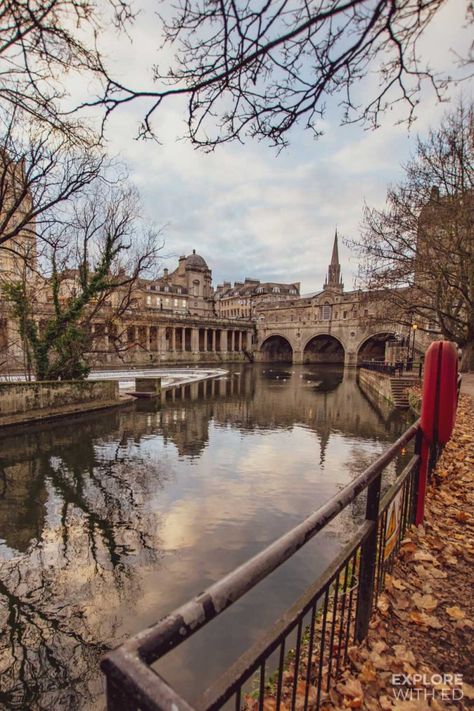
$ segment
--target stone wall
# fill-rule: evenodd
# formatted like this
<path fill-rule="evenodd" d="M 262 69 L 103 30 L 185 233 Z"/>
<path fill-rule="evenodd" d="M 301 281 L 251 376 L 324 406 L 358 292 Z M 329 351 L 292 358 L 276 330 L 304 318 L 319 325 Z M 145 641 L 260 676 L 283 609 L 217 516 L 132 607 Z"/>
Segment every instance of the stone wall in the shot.
<path fill-rule="evenodd" d="M 77 412 L 110 406 L 119 402 L 118 381 L 89 381 L 0 382 L 0 424 L 13 424 L 17 422 L 46 417 L 52 417 L 71 412 Z"/>
<path fill-rule="evenodd" d="M 360 368 L 358 374 L 359 383 L 363 390 L 368 389 L 373 397 L 381 403 L 389 403 L 393 408 L 394 404 L 392 393 L 390 376 L 378 372 Z"/>

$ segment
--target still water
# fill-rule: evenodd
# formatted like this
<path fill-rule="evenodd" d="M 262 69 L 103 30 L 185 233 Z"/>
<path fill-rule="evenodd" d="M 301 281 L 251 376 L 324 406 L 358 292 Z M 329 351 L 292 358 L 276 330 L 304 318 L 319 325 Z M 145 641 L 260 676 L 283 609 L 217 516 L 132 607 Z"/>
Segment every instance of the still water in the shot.
<path fill-rule="evenodd" d="M 359 388 L 354 372 L 309 366 L 250 365 L 233 367 L 228 375 L 218 380 L 194 383 L 167 397 L 161 408 L 151 402 L 36 426 L 0 438 L 0 709 L 95 710 L 104 709 L 103 683 L 98 666 L 103 651 L 155 621 L 251 556 L 321 505 L 367 465 L 408 426 L 405 418 L 396 412 L 387 416 L 373 406 Z M 364 507 L 358 502 L 250 594 L 156 667 L 191 702 L 305 589 L 350 536 Z"/>

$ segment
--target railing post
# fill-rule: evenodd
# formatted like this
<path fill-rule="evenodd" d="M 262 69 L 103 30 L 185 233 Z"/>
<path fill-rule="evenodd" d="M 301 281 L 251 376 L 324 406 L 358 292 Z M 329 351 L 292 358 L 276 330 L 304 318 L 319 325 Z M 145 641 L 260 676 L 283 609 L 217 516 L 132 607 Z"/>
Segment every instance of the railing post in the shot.
<path fill-rule="evenodd" d="M 107 675 L 106 680 L 106 699 L 107 705 L 106 707 L 107 711 L 134 711 L 136 708 L 135 704 L 130 705 L 130 701 L 126 698 L 122 689 L 114 683 L 110 675 Z"/>
<path fill-rule="evenodd" d="M 381 472 L 368 488 L 366 510 L 366 520 L 374 522 L 372 529 L 361 548 L 361 554 L 359 576 L 359 585 L 355 626 L 355 633 L 356 641 L 360 642 L 367 636 L 372 606 L 376 568 L 377 546 L 378 520 L 381 484 Z"/>

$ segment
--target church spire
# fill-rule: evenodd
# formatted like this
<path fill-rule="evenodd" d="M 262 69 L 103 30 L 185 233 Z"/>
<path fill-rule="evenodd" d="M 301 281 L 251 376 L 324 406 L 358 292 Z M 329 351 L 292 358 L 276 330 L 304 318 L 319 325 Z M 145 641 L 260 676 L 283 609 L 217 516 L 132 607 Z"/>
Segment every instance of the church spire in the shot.
<path fill-rule="evenodd" d="M 331 262 L 331 266 L 341 266 L 339 265 L 338 244 L 338 240 L 337 229 L 336 227 L 335 234 L 334 242 L 333 246 Z"/>
<path fill-rule="evenodd" d="M 331 260 L 328 270 L 328 274 L 324 285 L 324 289 L 332 288 L 333 289 L 343 290 L 343 286 L 341 272 L 341 267 L 339 262 L 338 247 L 338 238 L 337 229 L 336 227 Z"/>

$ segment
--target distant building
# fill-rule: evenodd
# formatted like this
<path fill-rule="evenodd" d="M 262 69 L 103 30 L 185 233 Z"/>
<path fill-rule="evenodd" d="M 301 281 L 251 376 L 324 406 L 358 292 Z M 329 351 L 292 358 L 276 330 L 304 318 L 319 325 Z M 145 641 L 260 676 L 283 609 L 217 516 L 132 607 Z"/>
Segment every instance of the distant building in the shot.
<path fill-rule="evenodd" d="M 216 314 L 224 318 L 235 319 L 254 319 L 257 307 L 264 303 L 274 303 L 296 298 L 300 296 L 300 283 L 261 282 L 257 279 L 245 278 L 244 282 L 235 281 L 233 287 L 230 282 L 225 282 L 216 287 L 214 299 Z"/>
<path fill-rule="evenodd" d="M 0 281 L 16 280 L 23 277 L 26 270 L 28 276 L 36 266 L 37 258 L 37 251 L 35 227 L 34 221 L 31 217 L 32 207 L 31 196 L 25 187 L 24 163 L 13 161 L 6 151 L 0 149 L 0 235 L 11 234 L 16 236 L 9 239 L 7 243 L 0 244 Z"/>

